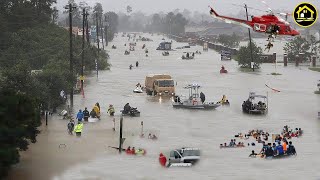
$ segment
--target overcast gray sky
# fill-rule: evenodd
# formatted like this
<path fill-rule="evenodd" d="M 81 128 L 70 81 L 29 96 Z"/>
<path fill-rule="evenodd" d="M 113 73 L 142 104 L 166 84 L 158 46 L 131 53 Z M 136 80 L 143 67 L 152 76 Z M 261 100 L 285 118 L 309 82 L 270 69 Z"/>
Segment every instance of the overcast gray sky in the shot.
<path fill-rule="evenodd" d="M 191 11 L 197 11 L 207 13 L 209 9 L 208 10 L 208 5 L 214 7 L 218 13 L 223 14 L 237 14 L 240 10 L 244 11 L 243 8 L 234 6 L 232 4 L 241 4 L 245 3 L 249 6 L 260 9 L 267 9 L 267 7 L 261 2 L 262 0 L 74 0 L 78 3 L 84 1 L 92 6 L 99 1 L 103 6 L 104 11 L 113 11 L 117 12 L 122 11 L 126 11 L 126 6 L 129 5 L 132 7 L 134 12 L 141 11 L 150 14 L 162 11 L 164 12 L 168 12 L 178 8 L 182 10 L 187 9 Z M 309 2 L 316 6 L 319 12 L 320 4 L 320 0 L 310 0 L 306 1 L 302 0 L 264 0 L 272 9 L 284 9 L 288 12 L 292 12 L 296 5 L 301 2 Z M 68 0 L 57 0 L 59 9 L 60 8 L 67 4 Z M 259 12 L 250 10 L 249 14 L 260 14 L 263 12 Z"/>

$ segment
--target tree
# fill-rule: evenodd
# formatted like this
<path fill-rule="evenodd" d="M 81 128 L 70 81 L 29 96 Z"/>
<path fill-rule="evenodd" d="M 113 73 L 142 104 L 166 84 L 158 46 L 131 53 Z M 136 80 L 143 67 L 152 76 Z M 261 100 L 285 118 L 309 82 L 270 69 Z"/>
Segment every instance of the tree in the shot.
<path fill-rule="evenodd" d="M 284 49 L 285 53 L 287 53 L 289 62 L 290 60 L 293 61 L 295 57 L 296 56 L 300 54 L 298 53 L 303 53 L 308 54 L 308 52 L 307 52 L 310 48 L 310 44 L 306 39 L 301 37 L 302 36 L 298 36 L 291 41 L 286 43 L 283 49 Z"/>
<path fill-rule="evenodd" d="M 57 8 L 55 7 L 53 8 L 52 17 L 52 23 L 57 23 L 57 20 L 59 16 L 59 12 Z"/>
<path fill-rule="evenodd" d="M 10 166 L 19 162 L 19 149 L 24 151 L 28 149 L 29 142 L 36 143 L 36 136 L 40 131 L 36 129 L 40 124 L 39 104 L 32 97 L 20 92 L 16 92 L 6 88 L 1 83 L 0 96 L 0 158 L 0 177 L 1 179 L 7 175 L 7 172 L 10 168 Z"/>
<path fill-rule="evenodd" d="M 240 42 L 240 37 L 238 36 L 234 33 L 232 35 L 220 34 L 218 38 L 218 42 L 227 47 L 232 48 L 238 47 Z"/>
<path fill-rule="evenodd" d="M 251 62 L 250 47 L 250 43 L 249 41 L 247 46 L 241 46 L 239 50 L 237 58 L 238 62 L 239 65 L 243 68 L 250 68 L 251 66 Z M 257 68 L 259 68 L 260 63 L 261 65 L 261 60 L 260 56 L 262 53 L 262 49 L 256 45 L 256 43 L 252 41 L 252 52 L 253 60 Z"/>
<path fill-rule="evenodd" d="M 315 36 L 311 35 L 310 40 L 309 39 L 310 44 L 311 48 L 310 46 L 311 52 L 309 53 L 316 55 L 317 57 L 318 53 L 318 52 L 320 48 L 320 41 L 317 41 Z"/>

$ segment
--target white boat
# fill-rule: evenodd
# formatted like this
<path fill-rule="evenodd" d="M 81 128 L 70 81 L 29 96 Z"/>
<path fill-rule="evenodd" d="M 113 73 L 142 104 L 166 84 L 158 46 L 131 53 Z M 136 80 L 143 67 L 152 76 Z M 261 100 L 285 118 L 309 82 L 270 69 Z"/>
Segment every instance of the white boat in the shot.
<path fill-rule="evenodd" d="M 198 91 L 200 87 L 200 85 L 196 84 L 190 84 L 185 87 L 185 89 L 189 89 L 189 97 L 188 99 L 180 100 L 182 99 L 178 96 L 175 96 L 173 103 L 172 102 L 173 107 L 178 108 L 197 109 L 214 109 L 220 106 L 221 105 L 220 103 L 208 102 L 202 102 Z"/>
<path fill-rule="evenodd" d="M 242 107 L 243 112 L 249 114 L 266 114 L 268 111 L 268 97 L 263 95 L 258 95 L 253 92 L 250 92 L 249 94 L 249 98 L 245 101 L 243 102 Z"/>
<path fill-rule="evenodd" d="M 143 91 L 141 87 L 137 87 L 132 91 L 135 93 L 143 93 Z"/>
<path fill-rule="evenodd" d="M 95 122 L 100 121 L 98 120 L 100 119 L 96 118 L 89 117 L 88 120 L 88 122 Z"/>

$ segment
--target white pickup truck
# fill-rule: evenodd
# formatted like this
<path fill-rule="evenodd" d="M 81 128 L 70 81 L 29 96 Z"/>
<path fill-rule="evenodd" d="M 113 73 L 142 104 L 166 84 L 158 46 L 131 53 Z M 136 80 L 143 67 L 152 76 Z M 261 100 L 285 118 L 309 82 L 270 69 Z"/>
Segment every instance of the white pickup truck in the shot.
<path fill-rule="evenodd" d="M 172 150 L 170 153 L 169 162 L 169 166 L 172 165 L 180 163 L 184 163 L 189 165 L 187 166 L 190 166 L 194 164 L 200 160 L 200 149 L 198 148 L 182 148 L 180 149 Z"/>

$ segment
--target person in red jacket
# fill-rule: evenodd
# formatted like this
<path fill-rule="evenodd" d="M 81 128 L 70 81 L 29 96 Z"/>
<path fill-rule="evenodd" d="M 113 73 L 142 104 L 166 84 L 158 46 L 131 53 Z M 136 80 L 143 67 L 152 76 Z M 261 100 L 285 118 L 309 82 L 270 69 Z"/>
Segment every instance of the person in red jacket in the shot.
<path fill-rule="evenodd" d="M 160 152 L 159 158 L 159 162 L 161 165 L 161 166 L 165 167 L 166 165 L 167 160 L 165 156 L 161 153 Z"/>

